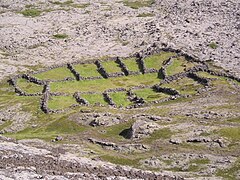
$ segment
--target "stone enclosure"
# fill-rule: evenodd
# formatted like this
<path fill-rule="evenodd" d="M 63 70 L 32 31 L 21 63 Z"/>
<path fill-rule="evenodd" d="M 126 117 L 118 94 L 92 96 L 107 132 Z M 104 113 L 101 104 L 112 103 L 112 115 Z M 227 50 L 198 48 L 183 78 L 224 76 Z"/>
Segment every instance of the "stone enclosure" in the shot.
<path fill-rule="evenodd" d="M 145 50 L 134 54 L 131 58 L 111 58 L 104 60 L 90 60 L 83 63 L 78 61 L 71 63 L 52 66 L 38 71 L 19 75 L 13 77 L 9 80 L 9 84 L 13 86 L 17 95 L 24 96 L 39 96 L 41 110 L 45 113 L 60 113 L 68 110 L 73 107 L 80 106 L 109 106 L 113 108 L 135 108 L 177 99 L 181 97 L 186 98 L 202 92 L 198 89 L 202 89 L 211 86 L 211 79 L 200 75 L 199 72 L 204 72 L 210 75 L 219 76 L 240 82 L 240 79 L 223 70 L 219 70 L 210 66 L 205 62 L 201 62 L 185 53 L 179 50 L 168 48 L 161 49 L 154 45 Z M 186 84 L 182 84 L 183 88 L 187 83 L 189 89 L 185 91 L 173 88 L 174 82 L 185 78 Z"/>

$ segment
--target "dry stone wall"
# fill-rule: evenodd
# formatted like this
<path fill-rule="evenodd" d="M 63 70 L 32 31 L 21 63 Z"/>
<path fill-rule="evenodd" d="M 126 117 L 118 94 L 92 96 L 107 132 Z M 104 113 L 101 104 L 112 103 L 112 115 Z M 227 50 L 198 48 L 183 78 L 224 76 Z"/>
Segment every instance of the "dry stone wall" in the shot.
<path fill-rule="evenodd" d="M 69 69 L 76 79 L 78 82 L 81 78 L 80 75 L 73 67 L 69 62 L 67 65 L 68 70 Z"/>
<path fill-rule="evenodd" d="M 103 77 L 107 79 L 108 77 L 109 79 L 109 75 L 106 71 L 105 68 L 104 68 L 99 60 L 95 61 L 95 63 L 96 67 L 97 65 L 98 71 L 102 76 Z"/>
<path fill-rule="evenodd" d="M 129 71 L 128 69 L 121 59 L 117 57 L 117 58 L 108 59 L 108 61 L 114 61 L 118 64 L 122 71 L 123 72 L 119 72 L 108 74 L 104 68 L 99 60 L 97 60 L 94 62 L 101 76 L 91 77 L 81 77 L 79 73 L 74 69 L 73 65 L 80 64 L 93 63 L 93 61 L 88 61 L 83 63 L 79 61 L 69 64 L 61 65 L 57 65 L 28 74 L 18 75 L 13 77 L 8 81 L 10 85 L 14 87 L 15 91 L 18 95 L 25 96 L 42 96 L 40 103 L 40 107 L 44 113 L 58 113 L 67 111 L 70 107 L 66 109 L 62 110 L 52 110 L 48 108 L 48 101 L 51 96 L 73 96 L 78 104 L 71 105 L 74 107 L 81 105 L 89 105 L 88 101 L 87 101 L 81 97 L 81 92 L 77 92 L 73 94 L 56 92 L 50 92 L 50 83 L 55 82 L 62 82 L 78 80 L 93 80 L 105 78 L 111 78 L 132 75 L 136 75 L 148 73 L 154 73 L 158 72 L 159 79 L 163 79 L 159 84 L 152 86 L 147 85 L 143 85 L 131 87 L 129 91 L 124 88 L 108 89 L 102 94 L 105 100 L 110 106 L 116 107 L 116 105 L 113 101 L 109 94 L 109 93 L 126 92 L 130 101 L 134 103 L 134 105 L 125 108 L 134 108 L 139 107 L 146 103 L 145 100 L 140 97 L 138 97 L 131 91 L 135 89 L 152 88 L 157 92 L 161 92 L 169 95 L 171 97 L 151 102 L 149 104 L 153 103 L 157 103 L 166 101 L 173 100 L 181 96 L 179 92 L 173 89 L 169 88 L 161 87 L 161 85 L 180 79 L 187 77 L 192 79 L 205 86 L 210 86 L 210 79 L 201 77 L 195 73 L 201 71 L 217 76 L 226 77 L 233 80 L 240 82 L 240 79 L 234 76 L 228 72 L 221 72 L 215 71 L 209 68 L 206 63 L 200 62 L 196 57 L 187 54 L 178 49 L 166 48 L 161 49 L 154 44 L 145 50 L 135 54 L 134 56 L 139 67 L 139 71 L 137 72 Z M 66 67 L 71 71 L 75 78 L 67 77 L 62 80 L 39 80 L 32 75 L 47 71 L 59 67 Z M 198 62 L 198 65 L 188 69 L 183 72 L 168 76 L 166 72 L 166 68 L 172 63 L 173 59 L 179 56 L 183 56 L 189 61 Z M 172 52 L 176 53 L 176 56 L 172 56 L 164 62 L 162 67 L 158 70 L 154 69 L 147 69 L 145 66 L 144 59 L 148 56 L 157 53 L 166 52 Z M 31 94 L 27 93 L 21 89 L 18 85 L 17 80 L 21 78 L 25 79 L 29 82 L 43 86 L 43 91 L 38 93 Z M 84 94 L 99 94 L 94 91 L 84 92 Z"/>

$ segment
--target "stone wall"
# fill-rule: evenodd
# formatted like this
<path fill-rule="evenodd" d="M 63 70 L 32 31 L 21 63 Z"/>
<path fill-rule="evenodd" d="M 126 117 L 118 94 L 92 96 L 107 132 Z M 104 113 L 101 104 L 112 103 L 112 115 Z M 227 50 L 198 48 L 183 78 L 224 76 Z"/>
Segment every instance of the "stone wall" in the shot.
<path fill-rule="evenodd" d="M 51 111 L 50 110 L 48 107 L 48 103 L 50 95 L 50 88 L 49 84 L 46 84 L 45 89 L 44 87 L 45 91 L 46 92 L 44 92 L 42 97 L 40 101 L 40 107 L 43 112 L 47 114 Z"/>
<path fill-rule="evenodd" d="M 161 87 L 159 85 L 155 85 L 154 87 L 153 85 L 153 89 L 157 92 L 166 93 L 164 94 L 172 95 L 177 96 L 175 95 L 180 95 L 180 93 L 176 90 L 171 88 Z"/>
<path fill-rule="evenodd" d="M 89 105 L 89 102 L 80 96 L 80 93 L 76 92 L 75 92 L 73 96 L 76 100 L 76 102 L 77 102 L 82 105 Z"/>
<path fill-rule="evenodd" d="M 145 100 L 144 99 L 139 97 L 138 97 L 131 89 L 127 91 L 127 93 L 129 101 L 133 102 L 135 104 L 144 104 L 145 102 Z"/>
<path fill-rule="evenodd" d="M 110 96 L 108 92 L 104 92 L 103 95 L 104 99 L 108 104 L 112 106 L 116 106 L 116 105 Z"/>
<path fill-rule="evenodd" d="M 28 81 L 39 85 L 43 85 L 47 83 L 44 82 L 46 81 L 40 80 L 27 74 L 23 74 L 22 77 L 24 79 L 28 80 Z"/>
<path fill-rule="evenodd" d="M 196 81 L 200 84 L 204 85 L 205 86 L 209 86 L 210 84 L 210 80 L 206 78 L 198 76 L 197 74 L 193 73 L 188 73 L 187 77 L 188 77 Z"/>
<path fill-rule="evenodd" d="M 146 69 L 143 57 L 138 54 L 137 57 L 136 61 L 138 65 L 139 69 L 142 74 L 145 74 L 146 73 Z"/>
<path fill-rule="evenodd" d="M 104 68 L 99 60 L 95 61 L 95 63 L 96 67 L 97 65 L 98 71 L 102 76 L 102 77 L 107 78 L 109 77 L 109 74 L 106 72 L 105 68 Z"/>
<path fill-rule="evenodd" d="M 69 69 L 76 79 L 78 82 L 81 78 L 80 75 L 73 67 L 69 62 L 67 65 L 68 70 Z"/>
<path fill-rule="evenodd" d="M 119 57 L 118 56 L 115 62 L 118 64 L 125 76 L 128 76 L 129 75 L 129 71 L 125 64 L 123 63 Z"/>

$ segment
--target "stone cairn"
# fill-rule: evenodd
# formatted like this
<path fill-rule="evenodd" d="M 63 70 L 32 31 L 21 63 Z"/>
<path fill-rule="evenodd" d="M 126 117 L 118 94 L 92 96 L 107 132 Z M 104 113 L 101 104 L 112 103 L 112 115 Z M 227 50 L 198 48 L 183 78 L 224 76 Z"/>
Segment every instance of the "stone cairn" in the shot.
<path fill-rule="evenodd" d="M 119 57 L 117 57 L 117 59 L 115 61 L 119 66 L 126 77 L 127 76 L 129 75 L 129 71 L 125 64 L 123 63 Z"/>
<path fill-rule="evenodd" d="M 77 81 L 81 80 L 81 76 L 80 75 L 73 67 L 69 62 L 67 65 L 67 67 L 71 72 L 73 74 Z"/>
<path fill-rule="evenodd" d="M 76 102 L 77 102 L 82 105 L 89 105 L 89 102 L 83 98 L 81 97 L 79 92 L 75 92 L 73 96 L 76 100 Z"/>
<path fill-rule="evenodd" d="M 110 96 L 108 92 L 104 92 L 103 95 L 104 99 L 108 104 L 112 106 L 116 106 L 116 105 Z"/>
<path fill-rule="evenodd" d="M 106 71 L 105 68 L 104 68 L 99 60 L 95 61 L 95 63 L 96 67 L 97 65 L 98 71 L 102 76 L 103 77 L 107 79 L 108 77 L 109 79 L 109 75 Z"/>

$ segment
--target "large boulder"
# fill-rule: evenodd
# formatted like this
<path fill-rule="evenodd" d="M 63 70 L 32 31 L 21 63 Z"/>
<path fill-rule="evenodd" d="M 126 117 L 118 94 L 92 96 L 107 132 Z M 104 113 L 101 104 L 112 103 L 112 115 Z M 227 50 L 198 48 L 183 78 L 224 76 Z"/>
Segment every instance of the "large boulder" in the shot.
<path fill-rule="evenodd" d="M 146 137 L 150 135 L 156 130 L 160 128 L 160 125 L 154 122 L 142 120 L 138 120 L 128 129 L 123 130 L 120 134 L 121 135 L 126 138 L 129 139 L 138 139 Z"/>

